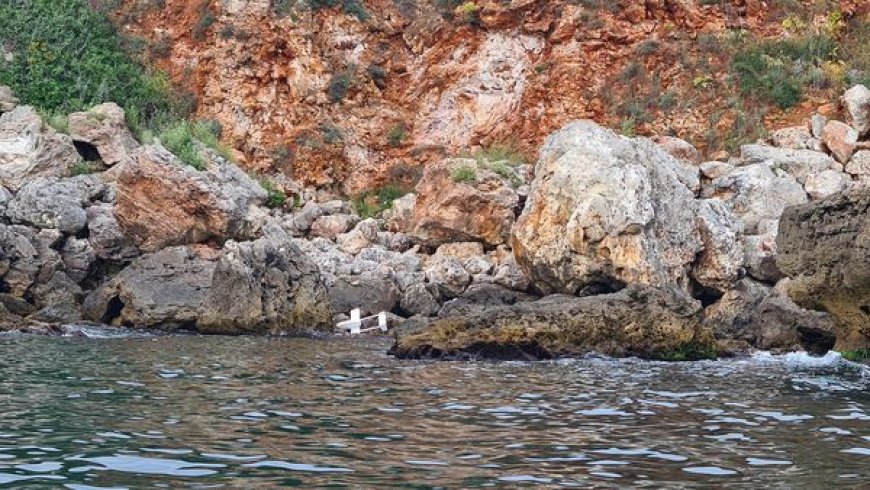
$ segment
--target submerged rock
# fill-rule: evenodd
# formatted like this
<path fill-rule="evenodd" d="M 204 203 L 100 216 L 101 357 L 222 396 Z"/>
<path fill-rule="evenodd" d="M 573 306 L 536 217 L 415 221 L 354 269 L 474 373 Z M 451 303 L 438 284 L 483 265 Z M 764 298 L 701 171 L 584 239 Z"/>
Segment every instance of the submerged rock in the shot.
<path fill-rule="evenodd" d="M 435 358 L 439 359 L 484 358 L 531 360 L 583 355 L 592 351 L 608 355 L 668 359 L 702 358 L 715 355 L 713 338 L 709 331 L 700 327 L 699 318 L 700 306 L 695 302 L 685 300 L 681 293 L 646 287 L 633 286 L 613 294 L 581 298 L 562 295 L 552 295 L 537 301 L 521 302 L 512 305 L 483 307 L 400 331 L 390 352 L 400 358 Z"/>
<path fill-rule="evenodd" d="M 781 220 L 777 239 L 778 251 L 777 262 L 779 269 L 793 279 L 788 293 L 796 303 L 805 308 L 827 311 L 837 324 L 837 349 L 851 349 L 870 346 L 870 189 L 860 189 L 852 192 L 834 195 L 824 200 L 786 209 Z"/>

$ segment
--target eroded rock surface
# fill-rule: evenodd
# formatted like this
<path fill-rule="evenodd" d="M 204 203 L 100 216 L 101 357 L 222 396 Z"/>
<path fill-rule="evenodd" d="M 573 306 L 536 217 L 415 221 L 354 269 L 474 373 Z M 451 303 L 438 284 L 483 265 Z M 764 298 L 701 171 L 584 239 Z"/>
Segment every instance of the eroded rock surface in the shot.
<path fill-rule="evenodd" d="M 780 269 L 792 279 L 788 294 L 797 304 L 806 308 L 827 311 L 837 323 L 837 348 L 849 349 L 870 346 L 870 191 L 863 189 L 849 193 L 838 194 L 821 201 L 787 209 L 782 217 L 777 238 L 778 250 L 777 263 Z"/>

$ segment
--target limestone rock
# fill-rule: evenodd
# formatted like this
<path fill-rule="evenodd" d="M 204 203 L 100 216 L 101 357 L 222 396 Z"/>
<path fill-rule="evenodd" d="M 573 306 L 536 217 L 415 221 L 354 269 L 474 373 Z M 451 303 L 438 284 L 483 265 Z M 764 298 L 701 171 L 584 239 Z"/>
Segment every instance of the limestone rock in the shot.
<path fill-rule="evenodd" d="M 826 170 L 820 173 L 808 176 L 804 186 L 806 191 L 812 199 L 816 200 L 823 199 L 833 194 L 847 190 L 851 184 L 851 179 L 846 175 L 840 172 L 833 170 Z"/>
<path fill-rule="evenodd" d="M 73 166 L 82 160 L 68 136 L 60 134 L 46 125 L 32 107 L 21 106 L 0 115 L 0 184 L 16 193 L 28 181 L 37 177 L 63 177 L 69 175 Z"/>
<path fill-rule="evenodd" d="M 414 210 L 416 205 L 417 195 L 414 193 L 409 193 L 394 201 L 392 207 L 384 212 L 384 218 L 386 222 L 386 226 L 388 230 L 396 232 L 407 232 L 411 230 L 413 223 Z"/>
<path fill-rule="evenodd" d="M 114 213 L 114 208 L 112 204 L 103 203 L 86 209 L 88 232 L 88 240 L 96 256 L 101 259 L 121 261 L 130 259 L 139 255 L 139 251 L 132 239 L 124 235 Z"/>
<path fill-rule="evenodd" d="M 261 333 L 275 334 L 291 331 L 309 331 L 330 329 L 333 312 L 329 305 L 329 299 L 318 270 L 311 260 L 296 247 L 288 243 L 290 237 L 285 236 L 265 237 L 249 242 L 227 241 L 215 267 L 211 285 L 195 327 L 201 332 L 218 334 Z"/>
<path fill-rule="evenodd" d="M 709 356 L 712 351 L 712 336 L 699 326 L 698 304 L 684 300 L 683 294 L 633 286 L 613 294 L 582 298 L 560 295 L 549 296 L 537 301 L 517 303 L 513 305 L 488 307 L 435 321 L 417 330 L 409 329 L 399 332 L 391 353 L 401 358 L 447 358 L 548 359 L 564 356 L 578 356 L 592 351 L 613 356 L 638 356 L 648 358 L 666 358 L 681 353 L 689 358 Z"/>
<path fill-rule="evenodd" d="M 854 129 L 863 137 L 870 135 L 870 89 L 863 85 L 858 84 L 846 91 L 842 97 L 842 101 L 847 113 L 849 122 Z"/>
<path fill-rule="evenodd" d="M 360 308 L 363 315 L 372 315 L 380 312 L 393 310 L 399 300 L 399 292 L 391 279 L 368 272 L 363 274 L 354 276 L 340 276 L 328 286 L 328 294 L 333 311 L 340 313 L 347 313 L 356 308 Z"/>
<path fill-rule="evenodd" d="M 339 235 L 348 231 L 356 225 L 360 220 L 358 216 L 350 214 L 337 214 L 319 217 L 312 223 L 310 233 L 316 237 L 321 237 L 334 240 Z"/>
<path fill-rule="evenodd" d="M 378 239 L 378 233 L 380 230 L 380 224 L 376 219 L 370 218 L 358 223 L 350 232 L 341 234 L 336 237 L 336 242 L 339 249 L 349 254 L 354 255 L 358 254 L 364 249 L 376 243 Z"/>
<path fill-rule="evenodd" d="M 739 278 L 744 260 L 744 252 L 742 246 L 742 221 L 738 218 L 720 201 L 713 199 L 709 199 L 701 202 L 699 206 L 699 212 L 696 219 L 703 247 L 692 270 L 692 275 L 698 283 L 705 287 L 723 292 L 731 289 Z"/>
<path fill-rule="evenodd" d="M 466 241 L 478 241 L 491 245 L 503 244 L 508 240 L 520 199 L 510 179 L 496 173 L 483 163 L 470 159 L 449 159 L 427 167 L 423 177 L 416 189 L 417 195 L 410 235 L 419 241 L 433 247 L 449 242 Z"/>
<path fill-rule="evenodd" d="M 806 193 L 800 184 L 789 174 L 775 174 L 768 165 L 761 163 L 739 166 L 732 172 L 711 182 L 702 192 L 702 197 L 717 197 L 730 207 L 733 213 L 743 220 L 746 234 L 757 234 L 759 223 L 764 220 L 778 220 L 786 206 L 801 204 L 807 201 Z"/>
<path fill-rule="evenodd" d="M 110 166 L 118 163 L 129 157 L 134 149 L 139 146 L 127 127 L 124 111 L 117 105 L 113 103 L 106 103 L 94 107 L 88 111 L 69 114 L 69 125 L 70 135 L 74 141 L 84 142 L 95 147 L 103 163 Z"/>
<path fill-rule="evenodd" d="M 23 298 L 34 284 L 48 281 L 53 276 L 55 272 L 63 269 L 61 258 L 56 249 L 60 246 L 63 236 L 57 229 L 48 229 L 40 230 L 19 225 L 6 226 L 0 223 L 0 279 L 4 285 L 4 292 L 8 293 L 17 298 Z"/>
<path fill-rule="evenodd" d="M 644 284 L 685 288 L 689 266 L 703 246 L 695 225 L 696 204 L 693 193 L 680 181 L 674 168 L 682 164 L 643 137 L 632 141 L 588 121 L 578 121 L 570 124 L 549 137 L 543 147 L 528 200 L 513 232 L 512 246 L 518 262 L 528 274 L 533 285 L 544 293 L 560 292 L 574 294 L 588 287 L 618 289 L 625 284 Z"/>
<path fill-rule="evenodd" d="M 0 114 L 11 111 L 16 108 L 19 101 L 14 95 L 9 87 L 0 85 Z"/>
<path fill-rule="evenodd" d="M 794 126 L 792 127 L 782 128 L 770 132 L 769 138 L 772 144 L 777 147 L 791 149 L 800 150 L 809 148 L 808 142 L 812 137 L 810 129 L 805 126 Z"/>
<path fill-rule="evenodd" d="M 855 153 L 845 167 L 845 171 L 855 177 L 864 178 L 870 177 L 870 150 L 862 150 Z"/>
<path fill-rule="evenodd" d="M 834 346 L 836 338 L 834 322 L 827 313 L 803 310 L 788 297 L 789 279 L 784 279 L 756 307 L 752 316 L 753 327 L 757 333 L 756 347 L 763 349 L 774 349 L 793 350 L 797 345 L 815 355 L 823 355 Z"/>
<path fill-rule="evenodd" d="M 438 247 L 435 254 L 440 256 L 451 257 L 463 261 L 470 258 L 483 256 L 484 252 L 483 245 L 478 242 L 457 242 L 453 243 L 446 243 Z"/>
<path fill-rule="evenodd" d="M 66 274 L 74 283 L 79 284 L 88 276 L 90 269 L 96 258 L 95 253 L 87 239 L 81 239 L 73 237 L 69 237 L 64 244 L 60 251 Z"/>
<path fill-rule="evenodd" d="M 64 233 L 73 234 L 85 228 L 87 220 L 85 208 L 104 191 L 105 185 L 94 176 L 84 175 L 68 179 L 44 178 L 38 177 L 25 184 L 7 205 L 7 215 L 11 221 L 43 228 L 55 228 Z"/>
<path fill-rule="evenodd" d="M 780 269 L 792 279 L 788 295 L 803 308 L 827 311 L 837 324 L 837 349 L 850 349 L 870 346 L 870 190 L 865 188 L 846 193 L 836 194 L 824 200 L 787 209 L 781 220 L 777 240 L 778 250 L 777 263 Z"/>
<path fill-rule="evenodd" d="M 438 312 L 441 306 L 436 299 L 434 294 L 430 291 L 431 287 L 421 283 L 409 286 L 402 294 L 400 304 L 401 311 L 410 316 L 419 315 L 427 317 L 435 316 Z"/>
<path fill-rule="evenodd" d="M 146 328 L 174 329 L 185 328 L 213 334 L 274 333 L 327 328 L 332 317 L 326 292 L 316 267 L 298 248 L 287 242 L 264 238 L 249 242 L 228 241 L 222 252 L 188 246 L 169 247 L 141 257 L 91 294 L 84 302 L 85 317 L 95 321 Z"/>
<path fill-rule="evenodd" d="M 757 345 L 758 333 L 754 328 L 753 322 L 757 306 L 769 295 L 772 288 L 751 278 L 743 278 L 737 282 L 733 288 L 727 291 L 714 303 L 705 308 L 702 323 L 705 327 L 711 329 L 717 339 L 727 342 L 742 342 L 742 349 L 747 349 L 751 346 Z"/>
<path fill-rule="evenodd" d="M 810 150 L 798 150 L 779 148 L 759 144 L 741 145 L 741 158 L 744 165 L 759 164 L 765 164 L 773 170 L 779 169 L 794 177 L 799 183 L 803 184 L 808 176 L 831 168 L 836 162 L 830 157 L 822 153 Z"/>
<path fill-rule="evenodd" d="M 147 146 L 135 151 L 131 159 L 123 163 L 117 179 L 117 198 L 115 214 L 119 224 L 126 235 L 130 236 L 143 251 L 154 251 L 167 246 L 227 239 L 249 239 L 254 234 L 246 219 L 251 207 L 263 203 L 267 193 L 242 171 L 228 162 L 212 162 L 204 172 L 182 164 L 174 155 L 159 146 Z"/>
<path fill-rule="evenodd" d="M 727 162 L 713 161 L 701 163 L 699 168 L 703 176 L 709 179 L 716 179 L 726 175 L 734 170 L 735 166 Z"/>
<path fill-rule="evenodd" d="M 668 153 L 678 159 L 694 164 L 700 163 L 700 154 L 696 148 L 688 142 L 680 138 L 669 136 L 658 136 L 652 139 L 658 145 Z"/>
<path fill-rule="evenodd" d="M 825 146 L 834 156 L 838 161 L 844 164 L 848 162 L 852 155 L 857 150 L 858 132 L 847 124 L 837 121 L 828 121 L 823 132 L 822 141 Z"/>
<path fill-rule="evenodd" d="M 471 277 L 460 262 L 455 258 L 437 255 L 434 255 L 429 258 L 424 267 L 424 272 L 429 283 L 435 286 L 438 292 L 439 299 L 445 300 L 453 298 L 463 293 L 471 281 Z"/>

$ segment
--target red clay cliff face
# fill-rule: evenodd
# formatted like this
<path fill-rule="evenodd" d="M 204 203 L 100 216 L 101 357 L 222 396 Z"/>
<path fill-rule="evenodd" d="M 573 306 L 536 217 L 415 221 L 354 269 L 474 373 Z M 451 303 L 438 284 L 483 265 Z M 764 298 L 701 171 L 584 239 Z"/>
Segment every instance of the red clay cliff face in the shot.
<path fill-rule="evenodd" d="M 740 26 L 761 37 L 781 35 L 782 27 L 763 2 L 722 2 L 704 7 L 691 0 L 624 0 L 620 2 L 545 0 L 480 1 L 474 18 L 449 15 L 430 1 L 365 0 L 366 21 L 333 9 L 293 11 L 283 17 L 275 15 L 268 0 L 233 0 L 213 1 L 165 0 L 163 5 L 116 18 L 126 33 L 150 40 L 150 58 L 198 96 L 200 117 L 215 119 L 225 127 L 224 140 L 236 150 L 241 165 L 249 169 L 284 175 L 301 183 L 352 194 L 415 174 L 427 163 L 477 147 L 508 143 L 533 156 L 545 136 L 572 120 L 585 118 L 618 127 L 626 116 L 615 109 L 642 85 L 647 92 L 673 92 L 677 104 L 648 104 L 646 117 L 632 129 L 642 134 L 674 133 L 703 147 L 711 113 L 723 106 L 723 93 L 698 87 L 728 83 L 721 55 L 699 49 L 699 35 L 724 36 L 730 27 Z M 770 117 L 797 121 L 817 105 L 810 94 L 805 107 Z M 122 12 L 131 12 L 136 0 L 125 0 Z M 717 123 L 724 128 L 731 123 L 727 114 Z M 693 101 L 681 100 L 694 88 Z"/>

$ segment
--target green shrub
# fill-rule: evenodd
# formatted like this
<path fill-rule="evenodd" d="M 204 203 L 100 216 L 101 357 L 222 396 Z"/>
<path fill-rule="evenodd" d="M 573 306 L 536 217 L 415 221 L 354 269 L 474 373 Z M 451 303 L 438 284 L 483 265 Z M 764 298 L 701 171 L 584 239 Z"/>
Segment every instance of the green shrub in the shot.
<path fill-rule="evenodd" d="M 216 21 L 215 15 L 211 12 L 210 8 L 211 0 L 201 0 L 197 8 L 197 20 L 192 30 L 192 36 L 194 40 L 201 41 L 205 39 L 207 32 Z"/>
<path fill-rule="evenodd" d="M 99 171 L 101 166 L 93 162 L 83 161 L 85 162 L 79 162 L 74 165 L 71 170 L 71 175 L 74 176 L 91 174 Z"/>
<path fill-rule="evenodd" d="M 636 48 L 636 53 L 640 56 L 648 56 L 653 54 L 657 52 L 660 48 L 660 44 L 657 40 L 653 39 L 648 39 L 640 43 Z"/>
<path fill-rule="evenodd" d="M 65 114 L 44 110 L 40 110 L 39 112 L 45 124 L 54 129 L 58 132 L 64 134 L 69 134 L 69 117 Z"/>
<path fill-rule="evenodd" d="M 393 127 L 389 132 L 387 136 L 387 139 L 390 146 L 395 148 L 401 146 L 405 140 L 407 136 L 407 130 L 404 125 L 399 124 Z"/>
<path fill-rule="evenodd" d="M 330 81 L 327 90 L 330 101 L 334 103 L 342 101 L 347 95 L 354 82 L 355 75 L 355 71 L 354 67 L 349 67 L 341 72 L 334 75 Z"/>
<path fill-rule="evenodd" d="M 286 194 L 280 189 L 276 185 L 273 181 L 262 177 L 259 181 L 261 186 L 267 193 L 267 197 L 266 206 L 273 209 L 276 208 L 282 208 L 286 205 L 287 198 Z"/>
<path fill-rule="evenodd" d="M 178 157 L 182 162 L 199 170 L 205 169 L 206 163 L 199 150 L 197 142 L 214 150 L 224 158 L 232 161 L 232 156 L 228 149 L 221 145 L 219 138 L 220 134 L 212 123 L 208 121 L 194 123 L 186 121 L 181 121 L 163 127 L 158 136 L 161 144 Z"/>
<path fill-rule="evenodd" d="M 89 8 L 87 0 L 6 0 L 0 3 L 0 36 L 6 49 L 12 51 L 12 62 L 0 63 L 0 83 L 11 87 L 22 102 L 46 111 L 68 113 L 82 110 L 103 102 L 114 101 L 127 110 L 136 109 L 142 125 L 153 128 L 160 122 L 186 117 L 187 105 L 179 103 L 173 96 L 165 77 L 151 74 L 123 50 L 122 41 L 104 12 L 109 6 L 98 9 Z"/>
<path fill-rule="evenodd" d="M 276 15 L 283 16 L 293 15 L 295 6 L 299 5 L 314 10 L 319 10 L 341 6 L 343 12 L 356 17 L 361 21 L 365 21 L 370 17 L 368 12 L 365 9 L 360 0 L 308 0 L 302 3 L 297 0 L 274 0 L 272 9 Z"/>
<path fill-rule="evenodd" d="M 864 349 L 860 349 L 848 351 L 843 351 L 840 353 L 843 358 L 850 361 L 855 362 L 862 362 L 870 359 L 870 349 L 866 348 Z"/>
<path fill-rule="evenodd" d="M 824 80 L 819 80 L 818 71 L 821 64 L 834 58 L 836 47 L 835 41 L 824 35 L 756 43 L 744 48 L 733 57 L 732 69 L 736 76 L 741 93 L 745 96 L 757 97 L 763 101 L 774 104 L 783 109 L 787 109 L 798 104 L 802 98 L 805 86 L 824 84 Z"/>
<path fill-rule="evenodd" d="M 461 166 L 454 168 L 451 173 L 451 176 L 454 182 L 461 183 L 466 183 L 476 181 L 477 177 L 476 171 L 473 167 L 465 165 L 461 165 Z"/>
<path fill-rule="evenodd" d="M 529 159 L 522 150 L 517 147 L 514 143 L 497 143 L 481 149 L 474 153 L 473 157 L 480 162 L 486 161 L 491 162 L 503 161 L 512 166 L 516 166 L 528 163 Z"/>
<path fill-rule="evenodd" d="M 355 210 L 360 217 L 364 219 L 371 218 L 392 207 L 394 201 L 408 193 L 396 184 L 389 184 L 380 188 L 363 192 L 353 197 L 352 200 Z"/>

